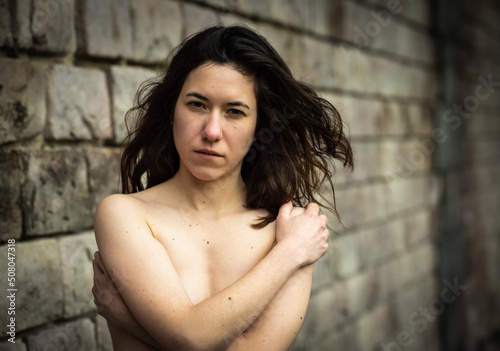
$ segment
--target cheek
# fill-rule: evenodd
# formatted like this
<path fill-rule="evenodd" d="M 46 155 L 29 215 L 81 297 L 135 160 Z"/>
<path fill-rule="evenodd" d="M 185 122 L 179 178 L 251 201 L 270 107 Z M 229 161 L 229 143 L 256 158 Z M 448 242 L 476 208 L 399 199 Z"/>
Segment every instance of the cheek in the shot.
<path fill-rule="evenodd" d="M 174 140 L 176 144 L 180 143 L 182 144 L 188 142 L 194 132 L 195 126 L 194 122 L 189 120 L 189 116 L 181 113 L 175 113 L 173 125 L 173 130 Z"/>
<path fill-rule="evenodd" d="M 249 149 L 256 138 L 255 137 L 255 128 L 251 127 L 246 127 L 239 130 L 238 131 L 238 138 L 240 145 L 244 146 L 247 149 Z"/>

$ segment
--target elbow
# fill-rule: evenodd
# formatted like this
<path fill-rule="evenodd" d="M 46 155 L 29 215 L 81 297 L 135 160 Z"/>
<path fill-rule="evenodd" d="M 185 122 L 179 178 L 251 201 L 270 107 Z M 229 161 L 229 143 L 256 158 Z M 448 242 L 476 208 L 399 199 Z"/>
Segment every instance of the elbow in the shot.
<path fill-rule="evenodd" d="M 190 351 L 207 351 L 226 350 L 230 345 L 234 339 L 228 338 L 222 338 L 220 339 L 214 338 L 214 334 L 210 332 L 205 333 L 197 329 L 195 325 L 194 325 L 173 341 L 175 344 L 175 350 Z"/>

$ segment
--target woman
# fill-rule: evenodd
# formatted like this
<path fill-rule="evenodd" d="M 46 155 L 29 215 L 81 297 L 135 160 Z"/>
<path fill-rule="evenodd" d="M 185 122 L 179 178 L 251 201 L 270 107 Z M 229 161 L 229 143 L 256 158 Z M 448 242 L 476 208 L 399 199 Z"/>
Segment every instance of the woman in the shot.
<path fill-rule="evenodd" d="M 341 160 L 345 166 L 352 166 L 352 151 L 342 129 L 342 120 L 333 106 L 307 86 L 295 80 L 284 61 L 263 37 L 244 27 L 211 27 L 189 38 L 178 47 L 162 80 L 148 85 L 138 94 L 138 105 L 127 115 L 137 118 L 122 157 L 122 175 L 123 195 L 112 195 L 102 201 L 95 214 L 95 233 L 99 250 L 94 261 L 94 294 L 99 313 L 107 319 L 115 350 L 285 350 L 290 347 L 302 324 L 309 298 L 314 263 L 327 251 L 327 217 L 320 214 L 315 194 L 325 180 L 331 183 L 333 158 Z M 331 209 L 336 214 L 334 200 Z"/>

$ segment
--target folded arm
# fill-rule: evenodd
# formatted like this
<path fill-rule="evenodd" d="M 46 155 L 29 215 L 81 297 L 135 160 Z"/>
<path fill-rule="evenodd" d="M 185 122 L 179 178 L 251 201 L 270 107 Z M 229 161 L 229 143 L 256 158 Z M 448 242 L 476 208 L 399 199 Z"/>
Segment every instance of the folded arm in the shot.
<path fill-rule="evenodd" d="M 120 293 L 129 309 L 140 324 L 163 349 L 207 350 L 224 349 L 237 344 L 246 331 L 270 304 L 278 293 L 296 272 L 301 272 L 300 268 L 314 262 L 326 252 L 328 233 L 325 228 L 327 219 L 317 215 L 317 207 L 311 206 L 302 215 L 290 218 L 291 204 L 282 207 L 277 222 L 277 245 L 250 272 L 230 286 L 209 298 L 195 305 L 192 304 L 163 246 L 153 237 L 138 208 L 133 203 L 134 199 L 116 195 L 103 200 L 96 214 L 95 227 L 97 241 L 104 263 L 113 279 L 120 282 Z M 246 332 L 248 336 L 258 334 Z"/>

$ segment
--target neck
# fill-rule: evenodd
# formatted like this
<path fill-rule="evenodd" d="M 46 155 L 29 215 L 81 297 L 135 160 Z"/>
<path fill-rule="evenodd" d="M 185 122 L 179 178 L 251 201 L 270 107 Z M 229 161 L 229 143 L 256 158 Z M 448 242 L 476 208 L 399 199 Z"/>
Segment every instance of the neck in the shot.
<path fill-rule="evenodd" d="M 198 179 L 188 172 L 180 169 L 177 173 L 171 180 L 172 190 L 176 192 L 178 198 L 182 204 L 196 211 L 210 212 L 213 214 L 222 214 L 241 209 L 246 203 L 244 184 L 240 174 L 217 179 L 210 181 L 206 181 Z"/>

